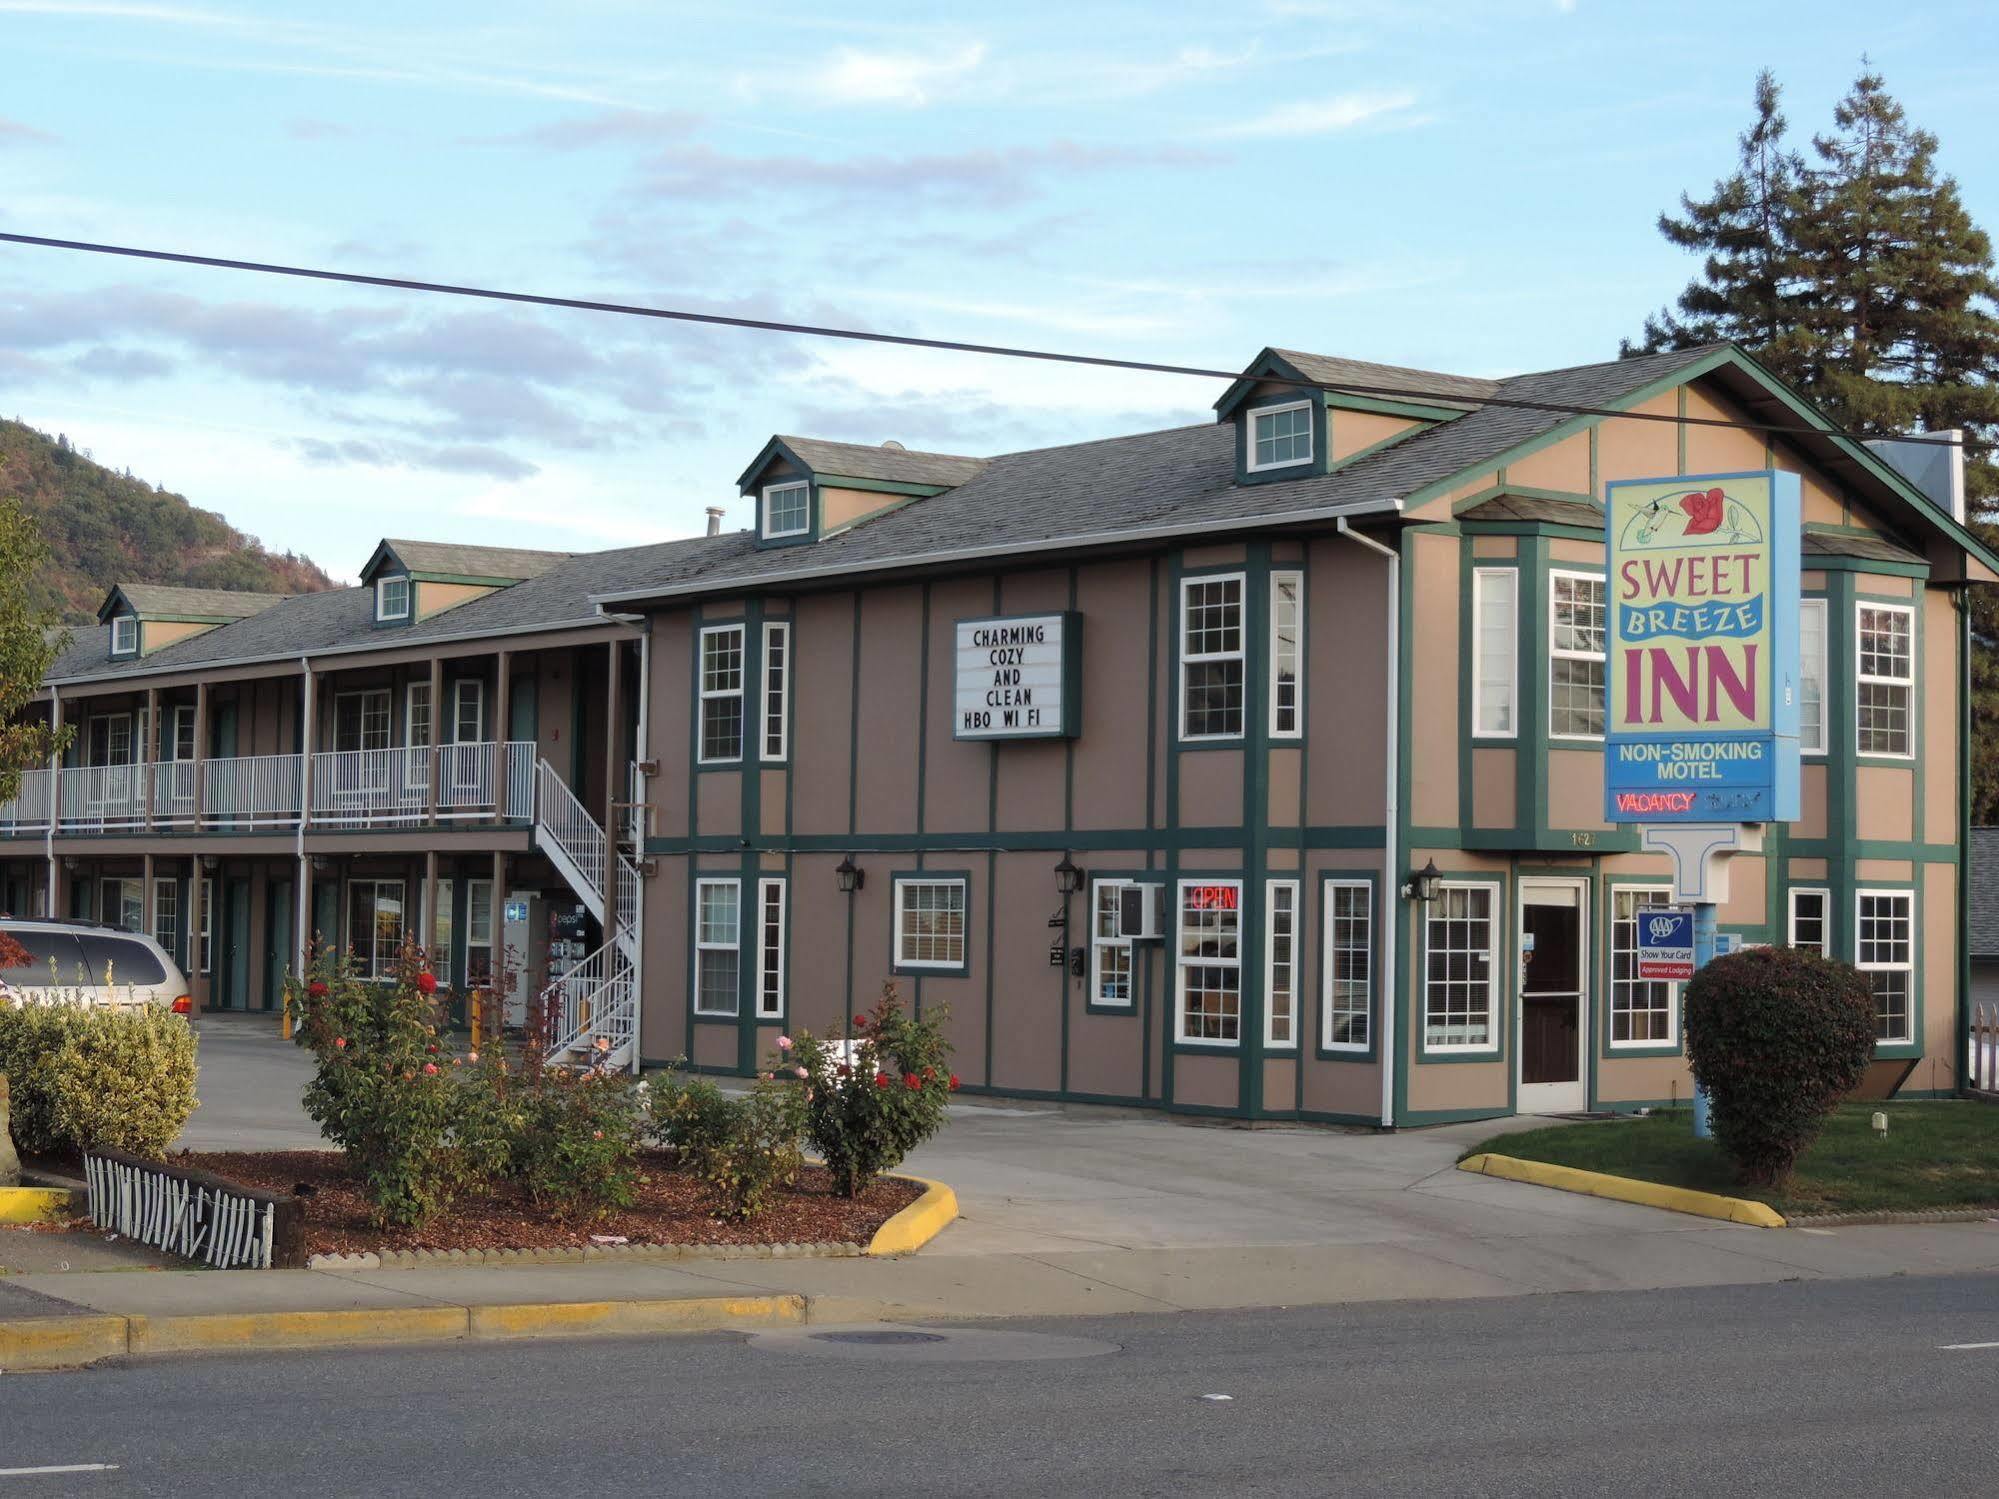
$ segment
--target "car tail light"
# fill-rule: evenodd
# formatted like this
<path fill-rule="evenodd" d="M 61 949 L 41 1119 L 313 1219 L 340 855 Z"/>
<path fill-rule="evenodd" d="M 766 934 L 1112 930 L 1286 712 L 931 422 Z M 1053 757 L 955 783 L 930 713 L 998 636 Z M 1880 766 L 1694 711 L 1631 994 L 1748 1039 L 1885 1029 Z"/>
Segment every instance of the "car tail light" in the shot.
<path fill-rule="evenodd" d="M 192 1010 L 192 1004 L 190 996 L 183 994 L 174 999 L 171 1006 L 172 1013 L 179 1015 L 189 1015 Z"/>

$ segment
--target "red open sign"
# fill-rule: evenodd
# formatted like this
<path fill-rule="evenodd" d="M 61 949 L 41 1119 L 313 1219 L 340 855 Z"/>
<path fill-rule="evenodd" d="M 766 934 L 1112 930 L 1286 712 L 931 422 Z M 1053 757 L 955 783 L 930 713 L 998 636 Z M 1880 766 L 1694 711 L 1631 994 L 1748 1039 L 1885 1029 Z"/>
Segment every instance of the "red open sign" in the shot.
<path fill-rule="evenodd" d="M 1231 884 L 1189 886 L 1186 893 L 1186 907 L 1192 910 L 1222 910 L 1233 911 L 1239 908 L 1239 887 Z"/>

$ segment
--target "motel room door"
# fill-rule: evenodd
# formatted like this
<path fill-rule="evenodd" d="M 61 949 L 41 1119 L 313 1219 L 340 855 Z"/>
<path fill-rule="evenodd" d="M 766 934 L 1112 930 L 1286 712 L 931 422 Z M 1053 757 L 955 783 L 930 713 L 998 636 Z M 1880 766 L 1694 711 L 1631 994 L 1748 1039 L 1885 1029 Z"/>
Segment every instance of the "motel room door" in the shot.
<path fill-rule="evenodd" d="M 1587 881 L 1524 878 L 1520 882 L 1518 1068 L 1517 1111 L 1524 1114 L 1578 1112 L 1588 1107 L 1585 1065 L 1587 945 Z"/>

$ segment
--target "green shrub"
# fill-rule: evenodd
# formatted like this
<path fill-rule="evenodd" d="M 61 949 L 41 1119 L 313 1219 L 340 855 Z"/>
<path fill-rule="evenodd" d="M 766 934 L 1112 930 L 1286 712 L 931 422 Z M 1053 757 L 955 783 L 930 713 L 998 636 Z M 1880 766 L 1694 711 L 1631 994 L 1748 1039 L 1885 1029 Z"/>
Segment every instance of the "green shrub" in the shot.
<path fill-rule="evenodd" d="M 0 1072 L 10 1076 L 13 1133 L 20 1150 L 38 1154 L 65 1154 L 106 1148 L 154 1159 L 163 1158 L 195 1108 L 196 1039 L 187 1021 L 156 1005 L 117 1009 L 60 1001 L 22 1006 L 0 1003 Z"/>
<path fill-rule="evenodd" d="M 1859 1084 L 1872 1057 L 1875 1043 L 1874 1003 L 1867 979 L 1851 966 L 1799 948 L 1771 947 L 1746 950 L 1710 961 L 1686 985 L 1685 1032 L 1694 1077 L 1708 1093 L 1712 1130 L 1745 1184 L 1759 1188 L 1782 1184 L 1835 1105 Z"/>
<path fill-rule="evenodd" d="M 948 1070 L 949 1045 L 941 1032 L 945 1013 L 940 1006 L 918 1020 L 904 1013 L 892 980 L 871 1013 L 853 1017 L 851 1044 L 843 1046 L 843 1026 L 824 1040 L 802 1031 L 795 1042 L 780 1037 L 788 1065 L 808 1083 L 806 1138 L 825 1160 L 837 1191 L 850 1198 L 866 1190 L 880 1174 L 891 1170 L 942 1125 L 949 1096 L 959 1082 Z"/>
<path fill-rule="evenodd" d="M 723 1103 L 704 1117 L 704 1130 L 685 1151 L 684 1159 L 717 1198 L 724 1216 L 743 1220 L 763 1211 L 772 1192 L 795 1181 L 804 1159 L 801 1144 L 808 1091 L 793 1080 L 776 1079 L 766 1073 L 745 1096 L 719 1095 Z"/>
<path fill-rule="evenodd" d="M 675 1065 L 644 1080 L 650 1135 L 660 1144 L 676 1151 L 685 1160 L 695 1151 L 725 1140 L 733 1127 L 732 1101 L 711 1079 L 683 1076 Z"/>
<path fill-rule="evenodd" d="M 404 946 L 393 983 L 366 983 L 357 977 L 349 959 L 322 948 L 304 981 L 287 981 L 287 1002 L 297 1022 L 294 1039 L 313 1053 L 317 1066 L 302 1098 L 307 1112 L 346 1156 L 349 1170 L 368 1193 L 378 1225 L 417 1225 L 493 1169 L 480 1147 L 492 1145 L 489 1134 L 469 1134 L 461 1141 L 458 1128 L 467 1113 L 460 1061 L 444 1050 L 444 1020 L 435 981 L 414 944 Z"/>

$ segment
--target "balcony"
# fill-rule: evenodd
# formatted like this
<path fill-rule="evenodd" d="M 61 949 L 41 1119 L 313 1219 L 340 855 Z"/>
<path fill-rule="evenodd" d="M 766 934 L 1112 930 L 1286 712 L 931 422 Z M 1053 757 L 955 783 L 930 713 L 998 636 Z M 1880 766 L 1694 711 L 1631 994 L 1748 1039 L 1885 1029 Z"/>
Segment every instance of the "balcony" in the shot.
<path fill-rule="evenodd" d="M 60 835 L 150 832 L 248 832 L 298 828 L 302 818 L 309 828 L 338 829 L 533 820 L 536 745 L 523 741 L 246 757 L 27 771 L 15 799 L 0 805 L 0 837 L 44 835 L 52 829 Z M 433 766 L 436 777 L 435 811 L 431 810 Z"/>

